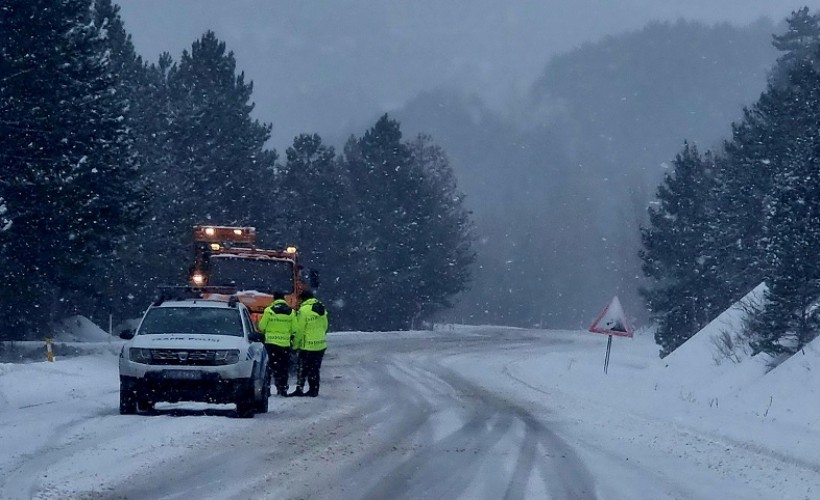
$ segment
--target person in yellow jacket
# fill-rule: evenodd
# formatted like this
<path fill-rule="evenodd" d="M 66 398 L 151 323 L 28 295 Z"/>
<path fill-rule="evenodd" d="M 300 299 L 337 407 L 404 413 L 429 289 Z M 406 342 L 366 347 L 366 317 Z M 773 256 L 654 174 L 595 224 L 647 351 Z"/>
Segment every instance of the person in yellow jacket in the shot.
<path fill-rule="evenodd" d="M 259 329 L 265 336 L 265 347 L 269 356 L 269 374 L 272 375 L 278 396 L 287 397 L 289 364 L 290 364 L 291 346 L 292 338 L 296 330 L 296 313 L 287 303 L 284 299 L 284 293 L 275 290 L 273 294 L 273 301 L 264 311 L 258 325 Z"/>
<path fill-rule="evenodd" d="M 299 350 L 300 369 L 309 387 L 308 392 L 303 392 L 303 388 L 297 383 L 296 390 L 289 396 L 307 396 L 314 397 L 318 396 L 320 383 L 320 370 L 323 357 L 327 347 L 328 314 L 323 304 L 309 291 L 303 291 L 300 295 L 301 302 L 297 316 L 297 326 L 293 344 L 294 348 Z"/>

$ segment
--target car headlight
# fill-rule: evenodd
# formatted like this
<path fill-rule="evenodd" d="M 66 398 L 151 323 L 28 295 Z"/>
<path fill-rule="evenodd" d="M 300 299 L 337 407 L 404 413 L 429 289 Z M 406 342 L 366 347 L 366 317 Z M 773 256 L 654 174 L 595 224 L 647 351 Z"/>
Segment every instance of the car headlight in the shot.
<path fill-rule="evenodd" d="M 138 363 L 146 364 L 150 364 L 152 358 L 150 349 L 142 348 L 129 348 L 129 360 Z"/>
<path fill-rule="evenodd" d="M 215 351 L 214 360 L 215 364 L 220 365 L 224 365 L 237 363 L 239 360 L 239 350 L 219 350 Z"/>

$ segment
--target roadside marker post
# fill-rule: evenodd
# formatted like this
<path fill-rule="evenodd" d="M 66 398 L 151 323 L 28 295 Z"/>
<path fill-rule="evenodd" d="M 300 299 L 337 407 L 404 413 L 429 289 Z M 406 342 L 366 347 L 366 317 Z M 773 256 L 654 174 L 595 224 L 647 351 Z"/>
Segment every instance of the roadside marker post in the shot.
<path fill-rule="evenodd" d="M 45 339 L 46 345 L 46 349 L 47 361 L 52 362 L 54 361 L 54 358 L 52 346 L 52 340 L 49 336 Z"/>
<path fill-rule="evenodd" d="M 600 314 L 589 328 L 589 332 L 609 335 L 608 336 L 607 346 L 603 370 L 605 374 L 608 372 L 612 341 L 612 336 L 633 337 L 633 329 L 629 324 L 617 296 L 616 295 L 605 309 Z"/>

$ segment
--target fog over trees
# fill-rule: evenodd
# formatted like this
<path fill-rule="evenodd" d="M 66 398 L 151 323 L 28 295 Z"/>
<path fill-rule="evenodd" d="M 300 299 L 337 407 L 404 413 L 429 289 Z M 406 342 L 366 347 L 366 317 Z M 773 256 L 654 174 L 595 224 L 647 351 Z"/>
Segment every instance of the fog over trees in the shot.
<path fill-rule="evenodd" d="M 397 114 L 410 130 L 423 129 L 437 138 L 448 152 L 479 228 L 478 263 L 474 286 L 465 295 L 454 317 L 481 322 L 500 321 L 524 326 L 538 324 L 562 327 L 586 326 L 616 293 L 620 296 L 628 313 L 641 321 L 649 318 L 637 291 L 643 282 L 638 255 L 641 225 L 658 183 L 685 140 L 711 147 L 730 133 L 730 122 L 741 117 L 743 105 L 754 101 L 765 87 L 768 70 L 777 58 L 770 38 L 777 28 L 765 21 L 742 27 L 682 22 L 653 23 L 640 30 L 590 43 L 551 60 L 525 100 L 504 114 L 493 112 L 479 100 L 451 90 L 431 91 L 416 98 Z"/>

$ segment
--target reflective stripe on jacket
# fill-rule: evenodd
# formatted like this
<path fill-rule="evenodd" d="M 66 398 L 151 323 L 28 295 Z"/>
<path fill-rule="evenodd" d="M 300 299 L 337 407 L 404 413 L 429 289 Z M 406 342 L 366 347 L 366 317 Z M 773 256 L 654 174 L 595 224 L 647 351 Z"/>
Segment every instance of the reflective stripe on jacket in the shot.
<path fill-rule="evenodd" d="M 302 350 L 311 351 L 319 351 L 327 348 L 326 336 L 328 328 L 328 315 L 322 304 L 314 297 L 303 302 L 299 309 L 297 317 L 297 330 L 294 342 L 294 347 Z"/>
<path fill-rule="evenodd" d="M 278 299 L 265 309 L 262 317 L 259 322 L 259 329 L 265 336 L 265 343 L 285 347 L 290 347 L 292 334 L 294 334 L 296 329 L 296 312 L 282 299 Z"/>

